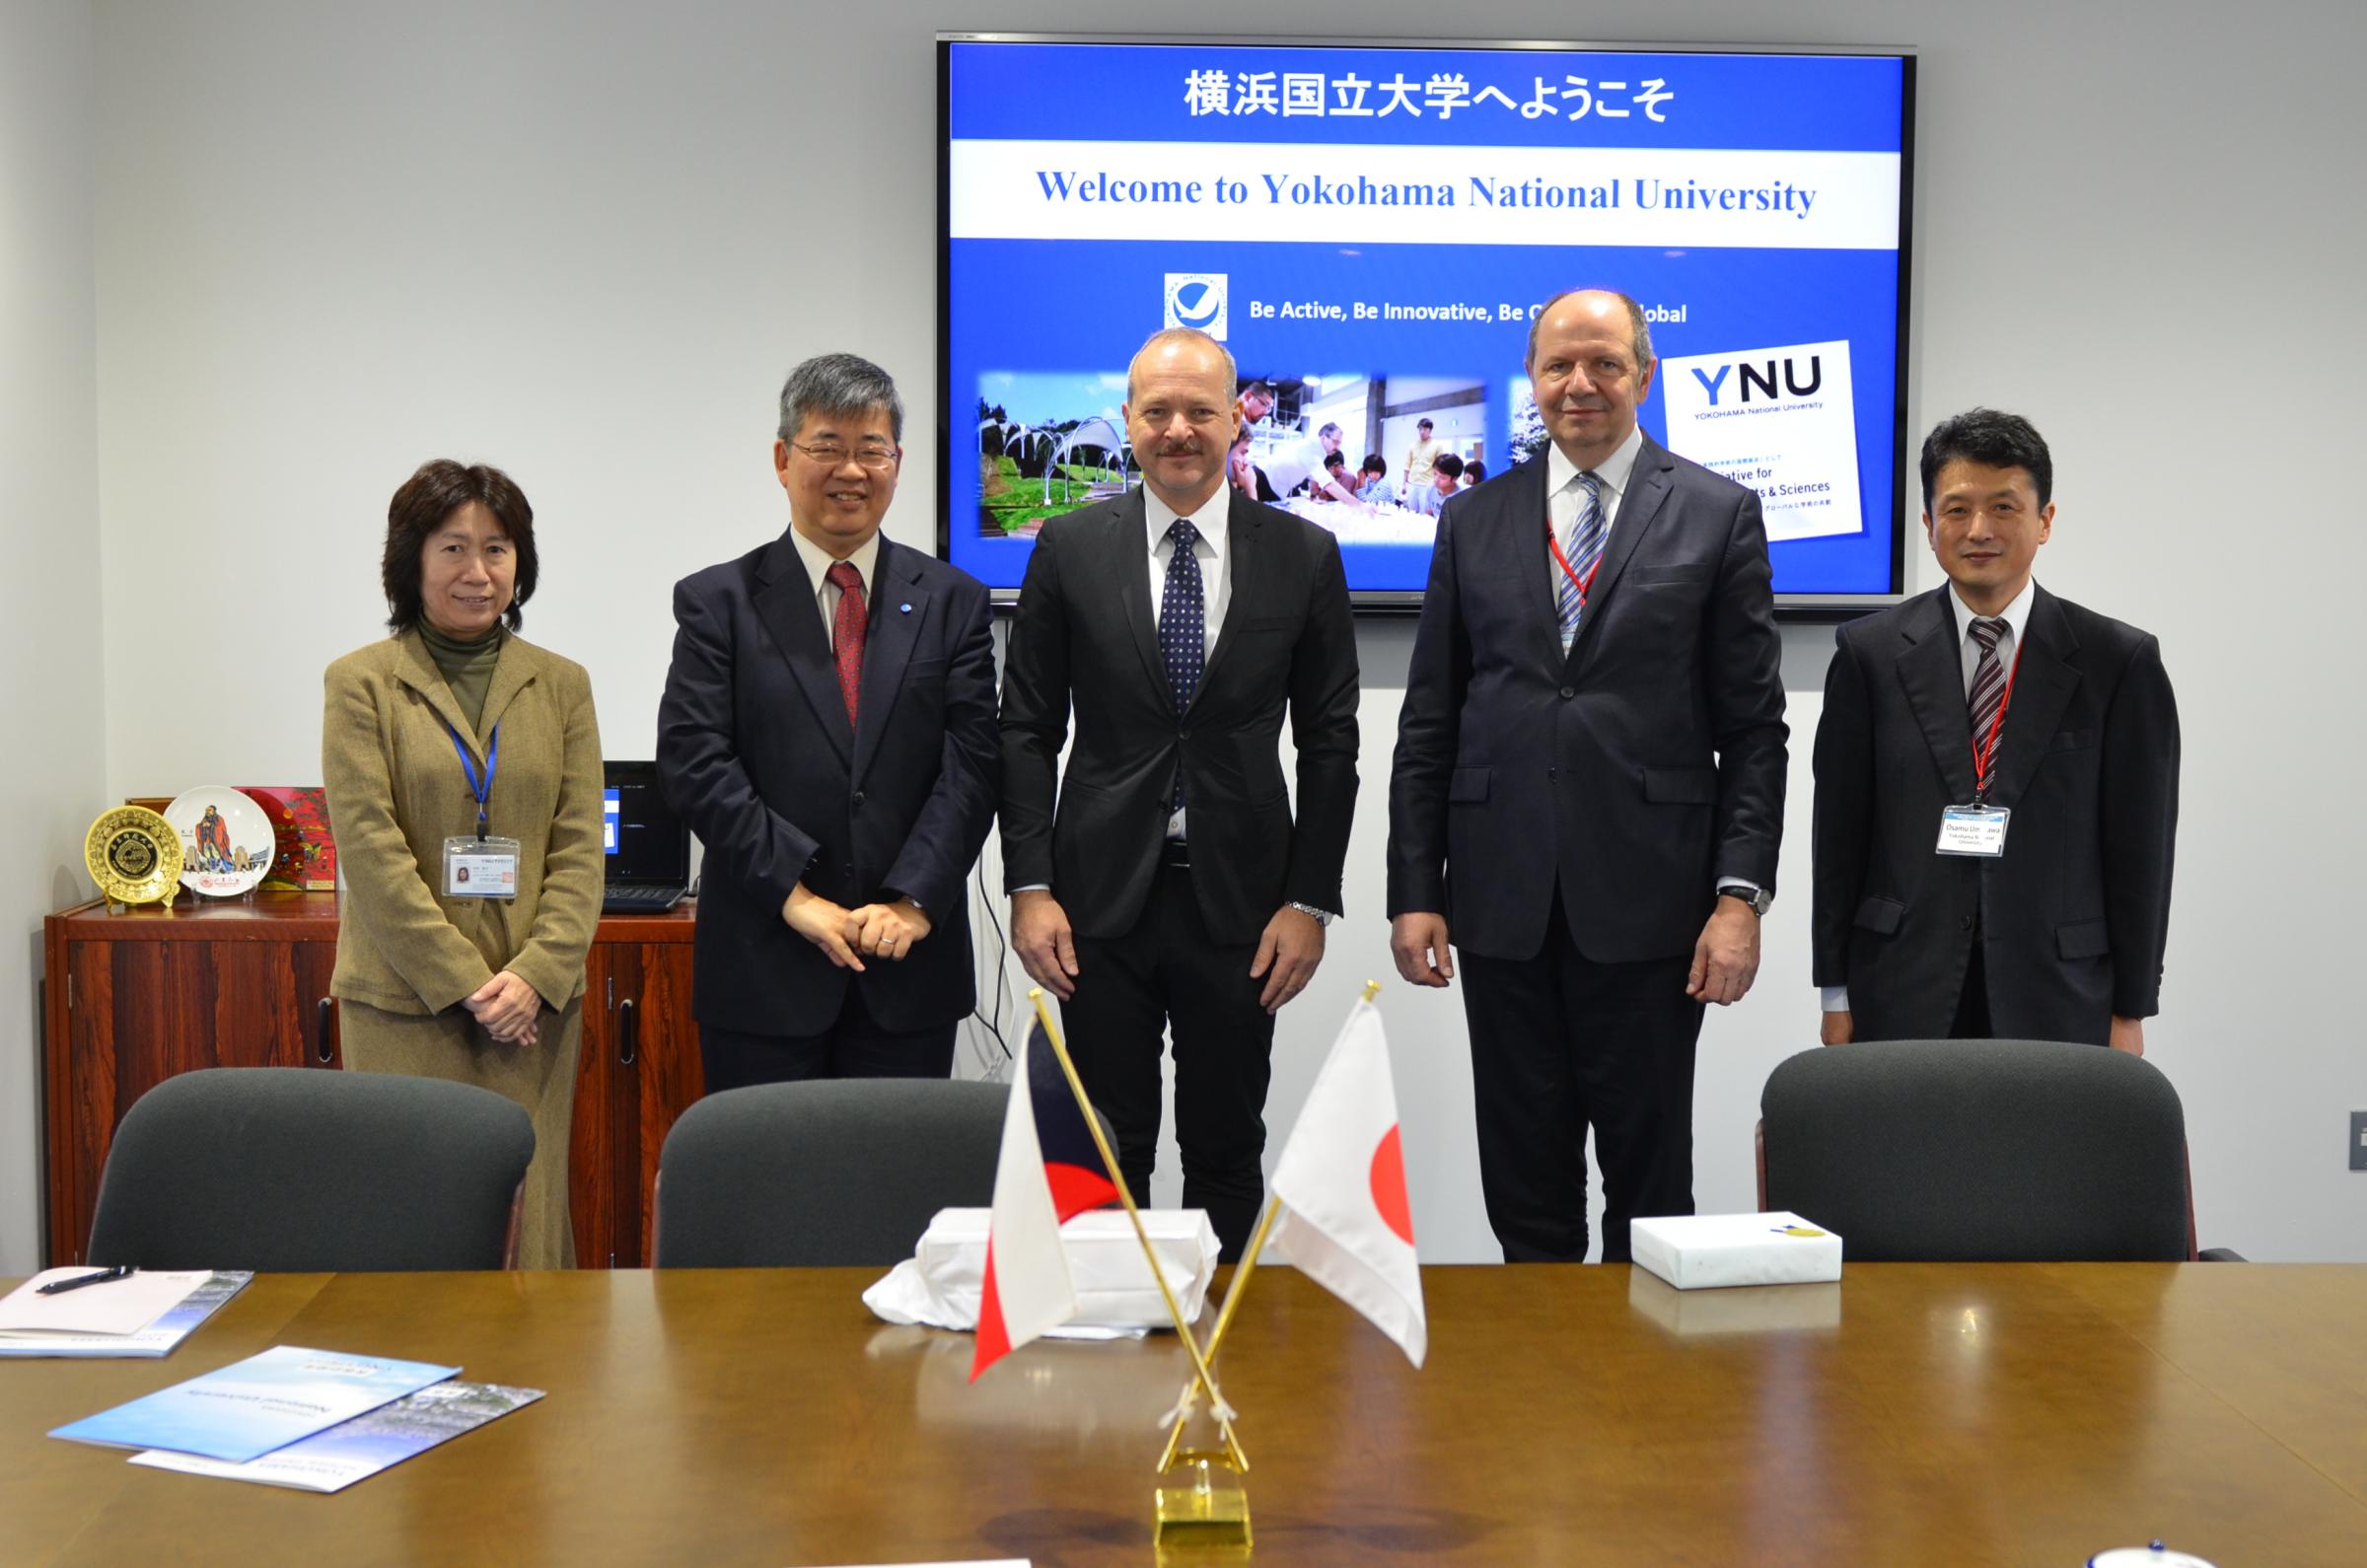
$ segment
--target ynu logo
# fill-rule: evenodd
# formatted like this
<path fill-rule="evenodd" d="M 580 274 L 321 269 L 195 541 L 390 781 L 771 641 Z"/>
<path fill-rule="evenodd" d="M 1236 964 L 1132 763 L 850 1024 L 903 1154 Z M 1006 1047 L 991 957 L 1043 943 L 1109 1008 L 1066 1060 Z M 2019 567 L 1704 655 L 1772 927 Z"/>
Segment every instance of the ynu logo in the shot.
<path fill-rule="evenodd" d="M 1198 329 L 1221 341 L 1227 336 L 1227 274 L 1171 273 L 1166 275 L 1164 303 L 1164 326 Z"/>
<path fill-rule="evenodd" d="M 1804 380 L 1796 361 L 1788 357 L 1780 361 L 1770 359 L 1761 364 L 1745 361 L 1719 366 L 1713 375 L 1696 366 L 1690 372 L 1700 385 L 1711 407 L 1719 406 L 1721 391 L 1730 374 L 1736 374 L 1738 402 L 1748 404 L 1756 398 L 1775 401 L 1786 395 L 1805 398 L 1821 390 L 1823 375 L 1820 355 L 1811 355 Z"/>

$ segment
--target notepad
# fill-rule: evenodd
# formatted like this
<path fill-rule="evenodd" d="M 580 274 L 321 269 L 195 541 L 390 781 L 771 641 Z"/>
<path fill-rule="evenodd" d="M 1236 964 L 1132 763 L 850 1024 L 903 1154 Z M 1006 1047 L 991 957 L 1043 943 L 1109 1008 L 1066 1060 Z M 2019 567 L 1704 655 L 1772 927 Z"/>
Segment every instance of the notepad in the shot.
<path fill-rule="evenodd" d="M 129 1334 L 64 1332 L 38 1332 L 16 1336 L 0 1335 L 0 1359 L 65 1358 L 70 1359 L 157 1359 L 168 1355 L 183 1339 L 252 1280 L 252 1271 L 217 1271 L 147 1326 Z"/>
<path fill-rule="evenodd" d="M 0 1338 L 20 1340 L 30 1337 L 58 1334 L 129 1335 L 145 1329 L 212 1277 L 211 1271 L 137 1271 L 125 1277 L 53 1295 L 40 1295 L 39 1287 L 101 1272 L 86 1266 L 51 1269 L 36 1275 L 0 1301 Z"/>

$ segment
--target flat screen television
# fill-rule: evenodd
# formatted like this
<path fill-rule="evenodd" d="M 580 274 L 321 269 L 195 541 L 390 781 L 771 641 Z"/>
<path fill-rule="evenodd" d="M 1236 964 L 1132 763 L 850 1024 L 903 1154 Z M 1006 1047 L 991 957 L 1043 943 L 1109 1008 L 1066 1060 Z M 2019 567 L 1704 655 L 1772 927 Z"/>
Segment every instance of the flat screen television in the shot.
<path fill-rule="evenodd" d="M 1522 368 L 1531 317 L 1555 292 L 1582 285 L 1623 289 L 1645 312 L 1659 368 L 1640 419 L 1655 440 L 1760 492 L 1780 607 L 1878 606 L 1902 595 L 1904 533 L 1914 514 L 1906 471 L 1905 336 L 1914 58 L 1900 52 L 1399 43 L 1359 45 L 946 35 L 940 38 L 940 551 L 1008 599 L 1016 596 L 1040 523 L 1136 482 L 1121 410 L 1127 362 L 1151 331 L 1197 325 L 1228 344 L 1255 421 L 1239 479 L 1335 532 L 1359 607 L 1417 608 L 1435 530 L 1442 453 L 1496 476 L 1540 454 L 1544 439 Z M 1347 500 L 1322 491 L 1324 448 L 1336 446 L 1350 474 L 1378 465 Z"/>

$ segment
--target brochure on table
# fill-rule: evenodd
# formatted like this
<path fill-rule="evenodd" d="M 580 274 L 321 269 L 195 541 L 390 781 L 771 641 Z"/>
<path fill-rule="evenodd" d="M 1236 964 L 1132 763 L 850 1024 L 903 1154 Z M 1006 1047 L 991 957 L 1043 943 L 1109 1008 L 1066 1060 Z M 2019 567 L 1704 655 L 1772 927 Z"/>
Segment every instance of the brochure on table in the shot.
<path fill-rule="evenodd" d="M 543 1397 L 543 1390 L 447 1380 L 431 1385 L 394 1401 L 247 1462 L 235 1463 L 158 1449 L 136 1454 L 129 1462 L 162 1469 L 330 1494 Z"/>
<path fill-rule="evenodd" d="M 457 1374 L 461 1368 L 282 1346 L 51 1431 L 53 1437 L 110 1447 L 171 1450 L 239 1462 L 249 1461 Z"/>

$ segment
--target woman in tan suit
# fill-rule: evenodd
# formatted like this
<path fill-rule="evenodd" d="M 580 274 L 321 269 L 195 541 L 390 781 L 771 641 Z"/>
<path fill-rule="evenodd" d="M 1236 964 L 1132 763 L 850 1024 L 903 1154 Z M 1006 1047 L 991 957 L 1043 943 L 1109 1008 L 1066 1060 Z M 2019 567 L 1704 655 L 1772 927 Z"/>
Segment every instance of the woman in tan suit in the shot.
<path fill-rule="evenodd" d="M 602 753 L 586 671 L 514 635 L 538 574 L 531 508 L 517 486 L 497 468 L 428 462 L 392 498 L 382 569 L 393 636 L 337 659 L 326 671 L 323 749 L 328 811 L 346 881 L 333 981 L 346 1069 L 452 1078 L 496 1090 L 530 1111 L 537 1139 L 521 1219 L 520 1264 L 533 1269 L 572 1265 L 567 1175 L 586 960 L 604 889 Z"/>

